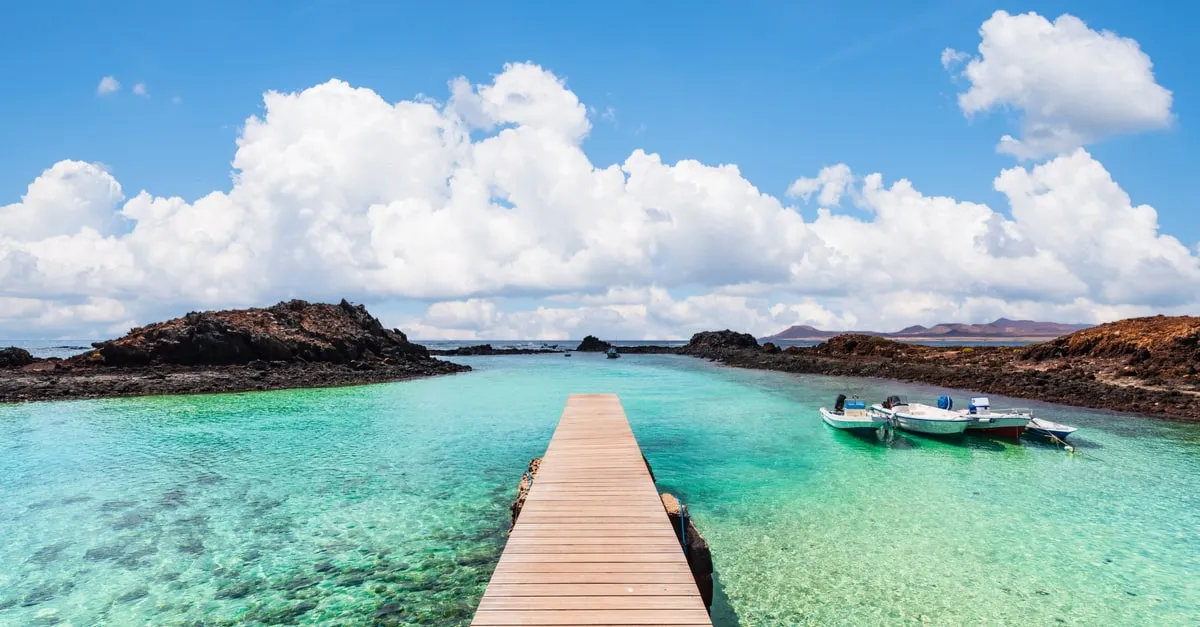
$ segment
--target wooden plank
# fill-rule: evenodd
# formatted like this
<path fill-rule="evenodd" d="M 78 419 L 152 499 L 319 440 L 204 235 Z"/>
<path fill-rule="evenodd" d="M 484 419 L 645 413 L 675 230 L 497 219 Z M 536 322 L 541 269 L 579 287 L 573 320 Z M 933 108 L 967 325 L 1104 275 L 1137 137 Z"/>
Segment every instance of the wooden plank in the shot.
<path fill-rule="evenodd" d="M 491 610 L 477 612 L 472 624 L 483 627 L 494 626 L 535 625 L 543 626 L 558 625 L 711 625 L 707 612 L 703 610 L 613 610 L 533 610 L 517 611 Z"/>
<path fill-rule="evenodd" d="M 517 572 L 578 573 L 637 572 L 649 572 L 653 573 L 672 572 L 690 573 L 685 563 L 681 564 L 673 561 L 651 562 L 602 563 L 582 562 L 566 563 L 544 562 L 506 562 L 502 560 L 497 567 L 496 572 Z"/>
<path fill-rule="evenodd" d="M 493 573 L 489 588 L 493 585 L 497 586 L 497 590 L 504 590 L 506 585 L 529 584 L 544 584 L 553 585 L 576 584 L 575 589 L 585 589 L 589 585 L 600 585 L 613 584 L 628 588 L 643 585 L 671 585 L 678 584 L 689 590 L 695 585 L 690 572 L 681 570 L 669 572 L 631 572 L 627 571 L 615 572 L 606 571 L 584 572 L 533 572 L 525 570 L 508 569 Z"/>
<path fill-rule="evenodd" d="M 670 544 L 680 549 L 678 540 L 672 533 L 661 530 L 648 530 L 622 535 L 613 535 L 602 530 L 597 533 L 589 533 L 577 531 L 568 535 L 547 535 L 543 532 L 529 533 L 525 532 L 509 537 L 508 546 L 518 546 L 532 544 L 585 544 L 589 545 L 606 544 Z"/>
<path fill-rule="evenodd" d="M 571 395 L 547 450 L 520 515 L 474 617 L 473 625 L 712 625 L 626 417 L 615 395 Z"/>
<path fill-rule="evenodd" d="M 696 595 L 626 595 L 589 596 L 583 595 L 564 596 L 560 595 L 535 597 L 490 595 L 481 601 L 478 611 L 499 610 L 623 610 L 648 609 L 695 610 L 705 611 L 701 601 Z"/>
<path fill-rule="evenodd" d="M 547 583 L 492 583 L 489 587 L 489 596 L 502 597 L 592 596 L 620 597 L 625 596 L 685 596 L 693 594 L 694 588 L 688 581 L 683 583 L 656 582 L 604 583 L 559 582 Z"/>

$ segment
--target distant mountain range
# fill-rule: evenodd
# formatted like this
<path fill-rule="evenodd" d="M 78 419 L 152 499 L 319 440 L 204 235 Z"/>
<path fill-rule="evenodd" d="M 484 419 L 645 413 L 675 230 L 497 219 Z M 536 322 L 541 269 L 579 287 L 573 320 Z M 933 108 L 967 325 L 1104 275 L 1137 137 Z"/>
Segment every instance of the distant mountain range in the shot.
<path fill-rule="evenodd" d="M 889 339 L 908 340 L 925 339 L 929 340 L 946 339 L 1019 339 L 1042 340 L 1051 339 L 1090 327 L 1086 324 L 1067 324 L 1000 318 L 990 323 L 980 324 L 945 323 L 929 327 L 914 325 L 892 333 L 869 331 L 831 331 L 821 330 L 808 325 L 795 325 L 779 333 L 762 339 L 766 341 L 797 340 L 825 340 L 840 334 L 853 333 L 884 337 Z"/>

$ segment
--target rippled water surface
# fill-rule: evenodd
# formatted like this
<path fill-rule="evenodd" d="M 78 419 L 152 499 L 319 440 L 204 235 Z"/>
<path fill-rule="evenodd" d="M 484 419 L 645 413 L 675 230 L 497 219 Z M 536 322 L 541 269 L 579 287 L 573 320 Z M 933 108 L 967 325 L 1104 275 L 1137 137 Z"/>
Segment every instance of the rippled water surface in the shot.
<path fill-rule="evenodd" d="M 720 586 L 719 622 L 748 625 L 929 623 L 1195 625 L 1200 612 L 1200 428 L 1050 406 L 1035 407 L 1042 415 L 1081 427 L 1075 456 L 1044 444 L 970 438 L 955 443 L 903 436 L 889 446 L 830 430 L 814 412 L 843 390 L 874 398 L 892 390 L 932 400 L 943 390 L 863 380 L 802 377 L 721 368 L 687 357 L 632 355 L 614 361 L 588 355 L 463 358 L 478 369 L 471 374 L 358 388 L 0 406 L 0 624 L 466 624 L 498 558 L 516 482 L 529 458 L 543 451 L 569 392 L 618 392 L 662 488 L 682 495 L 713 548 Z"/>

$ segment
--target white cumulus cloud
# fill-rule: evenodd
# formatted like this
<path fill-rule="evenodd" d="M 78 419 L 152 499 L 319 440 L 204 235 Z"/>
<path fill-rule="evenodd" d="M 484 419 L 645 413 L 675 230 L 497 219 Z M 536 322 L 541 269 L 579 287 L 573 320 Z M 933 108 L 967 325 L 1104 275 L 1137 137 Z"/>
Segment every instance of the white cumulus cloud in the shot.
<path fill-rule="evenodd" d="M 147 85 L 143 82 L 139 82 L 132 87 L 132 92 L 137 95 L 141 96 L 145 98 L 149 98 L 149 95 Z"/>
<path fill-rule="evenodd" d="M 1131 312 L 1180 310 L 1200 303 L 1200 256 L 1160 229 L 1154 208 L 1134 203 L 1099 162 L 1081 148 L 1037 166 L 1006 169 L 994 182 L 1009 204 L 1007 213 L 980 203 L 922 194 L 908 179 L 887 182 L 881 173 L 855 174 L 847 163 L 830 166 L 793 184 L 790 195 L 817 198 L 822 206 L 813 221 L 751 184 L 734 165 L 713 166 L 690 160 L 668 163 L 654 153 L 636 149 L 620 163 L 593 164 L 581 146 L 590 128 L 586 106 L 552 72 L 533 64 L 511 64 L 486 84 L 454 79 L 446 104 L 423 98 L 389 103 L 372 90 L 334 80 L 293 93 L 267 92 L 262 114 L 248 118 L 237 141 L 231 185 L 193 200 L 126 192 L 108 170 L 95 164 L 63 160 L 43 172 L 18 202 L 0 207 L 0 325 L 13 335 L 96 335 L 196 308 L 260 305 L 291 297 L 325 300 L 344 298 L 383 306 L 412 299 L 429 303 L 423 315 L 395 321 L 419 337 L 567 337 L 599 332 L 611 337 L 684 337 L 700 328 L 731 327 L 764 334 L 799 322 L 844 328 L 896 328 L 917 322 L 1022 315 L 1088 320 Z M 863 212 L 845 213 L 837 207 L 847 197 Z"/>
<path fill-rule="evenodd" d="M 97 95 L 102 96 L 108 95 L 117 92 L 120 88 L 120 84 L 115 77 L 111 76 L 104 76 L 99 83 L 96 90 Z"/>
<path fill-rule="evenodd" d="M 829 207 L 839 205 L 843 194 L 852 181 L 852 174 L 850 168 L 845 164 L 835 164 L 821 169 L 816 177 L 801 177 L 794 181 L 787 190 L 787 196 L 802 198 L 806 203 L 814 192 L 818 192 L 818 202 L 823 206 Z"/>
<path fill-rule="evenodd" d="M 1014 15 L 999 10 L 981 25 L 977 57 L 950 49 L 942 53 L 942 65 L 953 69 L 970 57 L 961 73 L 971 86 L 957 98 L 960 107 L 967 116 L 1000 108 L 1010 107 L 1021 112 L 1020 137 L 1004 136 L 997 149 L 1025 159 L 1065 153 L 1110 135 L 1162 128 L 1172 124 L 1172 93 L 1157 83 L 1150 58 L 1136 41 L 1106 30 L 1093 30 L 1077 17 L 1065 14 L 1051 22 L 1037 13 Z"/>

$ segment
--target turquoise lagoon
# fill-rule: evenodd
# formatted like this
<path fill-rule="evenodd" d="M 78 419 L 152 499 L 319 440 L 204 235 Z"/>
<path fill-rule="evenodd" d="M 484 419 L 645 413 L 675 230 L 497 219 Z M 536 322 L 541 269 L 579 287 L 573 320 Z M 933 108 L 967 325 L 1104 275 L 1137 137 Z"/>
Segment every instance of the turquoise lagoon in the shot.
<path fill-rule="evenodd" d="M 814 411 L 845 390 L 873 399 L 893 390 L 932 400 L 944 390 L 872 380 L 807 377 L 723 368 L 690 357 L 629 355 L 617 361 L 581 354 L 462 359 L 477 371 L 457 376 L 353 388 L 0 406 L 0 625 L 466 624 L 504 544 L 509 504 L 527 461 L 543 451 L 569 392 L 618 392 L 661 487 L 683 497 L 712 546 L 720 584 L 717 623 L 751 625 L 822 624 L 943 624 L 1194 625 L 1200 622 L 1200 427 L 1038 404 L 1041 415 L 1081 427 L 1074 456 L 1046 444 L 970 438 L 955 442 L 902 436 L 887 446 L 828 429 Z"/>

